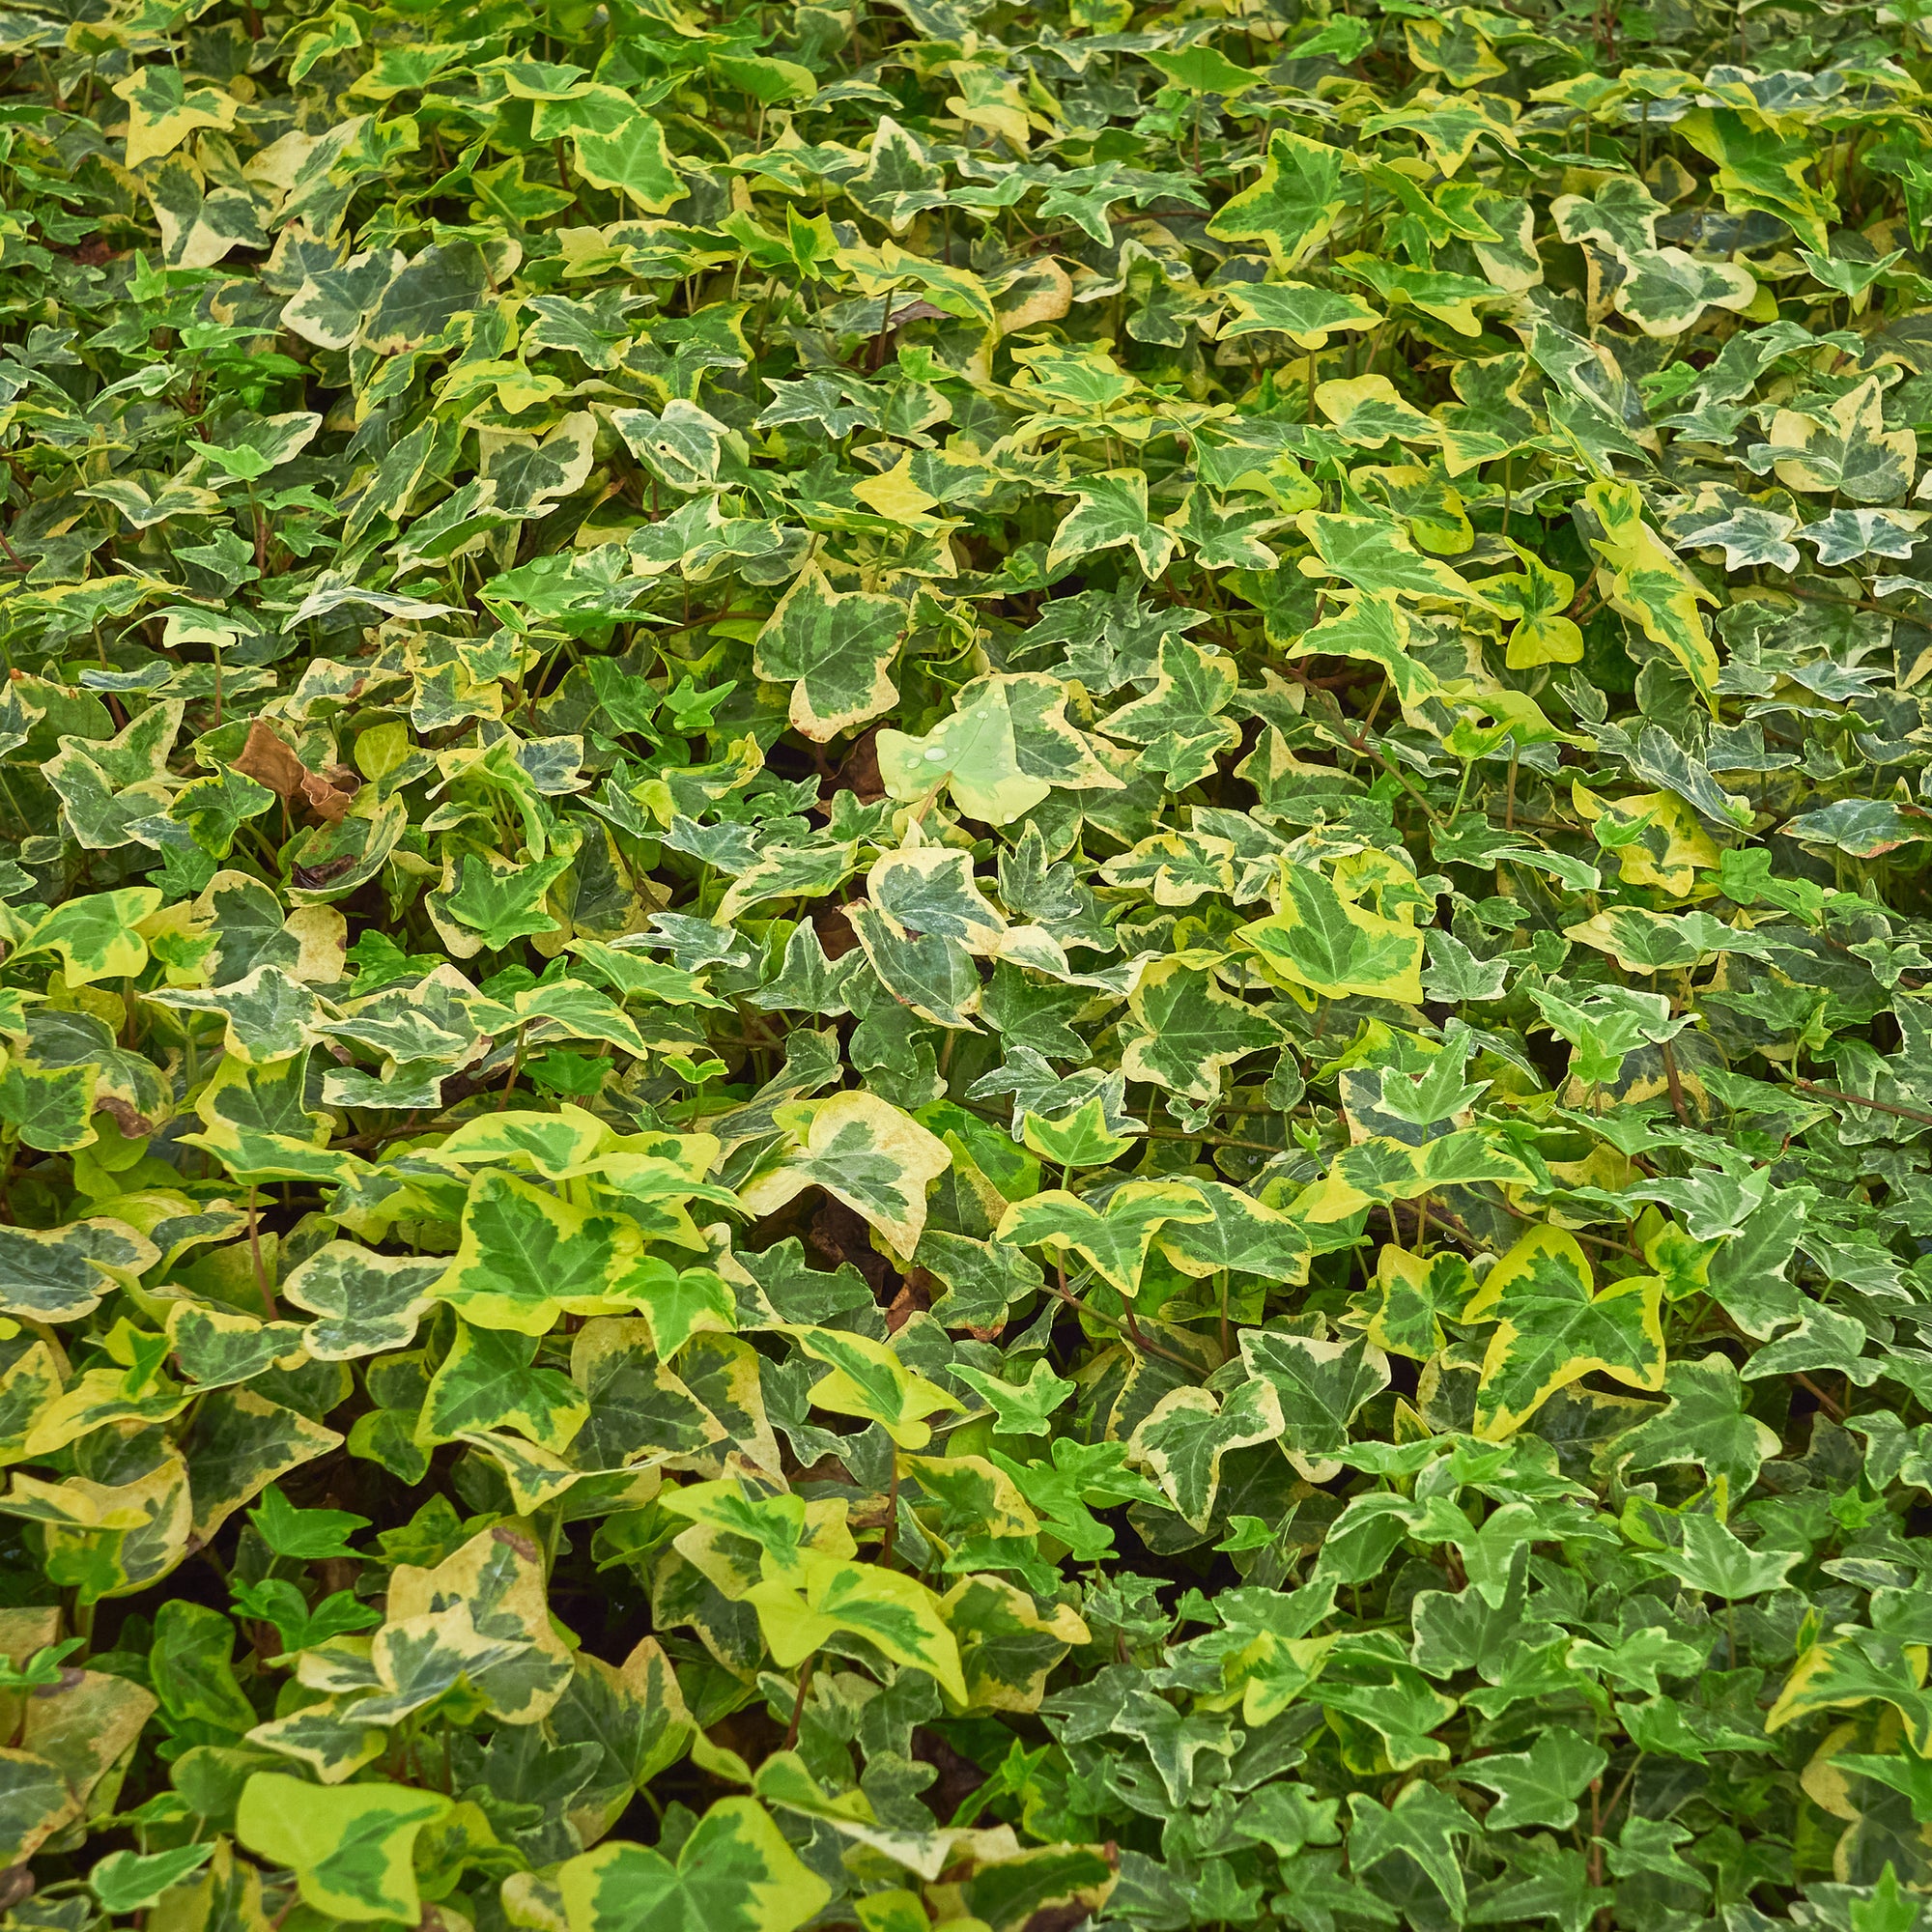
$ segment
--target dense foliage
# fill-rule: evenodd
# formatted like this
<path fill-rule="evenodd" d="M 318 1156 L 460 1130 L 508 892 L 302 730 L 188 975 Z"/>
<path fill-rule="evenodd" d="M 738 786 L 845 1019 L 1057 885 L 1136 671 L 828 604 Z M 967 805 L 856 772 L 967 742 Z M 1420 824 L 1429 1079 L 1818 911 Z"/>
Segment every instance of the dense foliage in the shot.
<path fill-rule="evenodd" d="M 18 0 L 0 97 L 0 1913 L 7 1932 L 322 1932 L 335 1920 L 480 1932 L 1179 1932 L 1191 1926 L 1910 1931 L 1932 1923 L 1932 164 L 1924 5 L 1282 0 L 870 0 L 855 8 L 684 0 Z"/>

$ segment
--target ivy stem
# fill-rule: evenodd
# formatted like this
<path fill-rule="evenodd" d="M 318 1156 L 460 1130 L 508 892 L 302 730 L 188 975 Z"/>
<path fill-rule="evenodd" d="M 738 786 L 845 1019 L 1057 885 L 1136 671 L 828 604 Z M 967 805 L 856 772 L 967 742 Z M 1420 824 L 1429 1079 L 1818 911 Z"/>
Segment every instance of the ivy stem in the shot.
<path fill-rule="evenodd" d="M 816 1660 L 816 1652 L 807 1657 L 801 1667 L 793 1708 L 784 1737 L 782 1748 L 790 1751 L 796 1746 L 809 1689 Z"/>
<path fill-rule="evenodd" d="M 256 1185 L 251 1183 L 248 1190 L 247 1205 L 247 1233 L 252 1269 L 267 1320 L 271 1322 L 278 1321 L 278 1308 L 269 1281 L 260 1242 Z"/>

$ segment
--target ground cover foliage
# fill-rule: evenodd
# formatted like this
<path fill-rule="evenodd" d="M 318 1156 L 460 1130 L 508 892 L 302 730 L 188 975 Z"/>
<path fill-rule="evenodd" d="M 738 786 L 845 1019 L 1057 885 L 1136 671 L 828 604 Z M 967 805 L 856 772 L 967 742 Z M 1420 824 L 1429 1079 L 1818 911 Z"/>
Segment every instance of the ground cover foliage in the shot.
<path fill-rule="evenodd" d="M 37 0 L 0 14 L 0 1903 L 10 1932 L 319 1932 L 333 1920 L 481 1932 L 1009 1932 L 1496 1925 L 1912 1932 L 1931 1882 L 1932 936 L 1922 889 L 1932 828 L 1928 49 L 1917 4 L 1297 8 L 1294 0 L 799 6 Z"/>

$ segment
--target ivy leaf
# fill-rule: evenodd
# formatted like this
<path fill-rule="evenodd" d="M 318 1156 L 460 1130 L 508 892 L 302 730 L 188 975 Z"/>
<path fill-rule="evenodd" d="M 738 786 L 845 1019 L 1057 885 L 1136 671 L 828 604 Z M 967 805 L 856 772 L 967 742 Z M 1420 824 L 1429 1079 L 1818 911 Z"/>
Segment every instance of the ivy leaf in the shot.
<path fill-rule="evenodd" d="M 881 778 L 889 794 L 904 803 L 915 803 L 944 784 L 962 813 L 997 825 L 1008 824 L 1046 799 L 1055 785 L 1079 789 L 1120 789 L 1121 781 L 1097 758 L 1083 735 L 1065 719 L 1067 694 L 1060 681 L 1037 673 L 995 674 L 969 683 L 956 694 L 953 711 L 920 739 L 885 728 L 875 741 Z"/>
<path fill-rule="evenodd" d="M 1044 1360 L 1036 1359 L 1025 1384 L 1016 1384 L 970 1366 L 958 1366 L 952 1373 L 993 1407 L 996 1432 L 1002 1435 L 1049 1435 L 1052 1414 L 1074 1391 L 1076 1384 L 1056 1375 Z"/>
<path fill-rule="evenodd" d="M 1222 242 L 1262 241 L 1278 270 L 1292 270 L 1308 258 L 1325 239 L 1345 204 L 1341 151 L 1279 128 L 1270 137 L 1261 175 L 1256 183 L 1225 203 L 1208 224 L 1208 233 Z"/>
<path fill-rule="evenodd" d="M 1662 1388 L 1668 1404 L 1619 1439 L 1619 1452 L 1628 1454 L 1630 1467 L 1636 1472 L 1663 1466 L 1688 1466 L 1724 1482 L 1732 1498 L 1747 1493 L 1765 1461 L 1780 1452 L 1780 1441 L 1775 1430 L 1744 1412 L 1745 1391 L 1734 1363 L 1716 1352 L 1698 1361 L 1673 1361 L 1667 1367 Z"/>
<path fill-rule="evenodd" d="M 1083 479 L 1072 491 L 1077 503 L 1057 527 L 1045 564 L 1050 572 L 1088 554 L 1122 546 L 1131 550 L 1145 577 L 1156 579 L 1176 554 L 1176 538 L 1162 526 L 1150 522 L 1147 478 L 1143 470 L 1109 470 Z"/>
<path fill-rule="evenodd" d="M 1028 1110 L 1022 1116 L 1022 1144 L 1062 1169 L 1110 1165 L 1132 1147 L 1132 1136 L 1115 1134 L 1109 1126 L 1105 1100 L 1095 1094 L 1066 1115 L 1051 1119 Z"/>
<path fill-rule="evenodd" d="M 1463 1776 L 1498 1794 L 1483 1820 L 1485 1831 L 1497 1832 L 1528 1826 L 1542 1826 L 1564 1832 L 1574 1825 L 1577 1816 L 1577 1798 L 1603 1771 L 1609 1758 L 1601 1747 L 1566 1727 L 1557 1727 L 1537 1737 L 1523 1753 L 1492 1753 L 1470 1760 L 1463 1768 Z"/>
<path fill-rule="evenodd" d="M 277 1773 L 255 1772 L 242 1788 L 235 1830 L 240 1842 L 273 1864 L 294 1870 L 302 1900 L 319 1913 L 355 1923 L 400 1919 L 413 1923 L 421 1908 L 412 1858 L 419 1830 L 449 1812 L 452 1801 L 440 1794 L 378 1783 L 322 1787 Z"/>
<path fill-rule="evenodd" d="M 620 1312 L 632 1304 L 622 1286 L 622 1271 L 641 1250 L 641 1230 L 629 1216 L 578 1207 L 496 1168 L 476 1179 L 462 1209 L 460 1245 L 433 1291 L 436 1299 L 450 1304 L 472 1325 L 540 1336 L 564 1313 L 590 1315 Z"/>
<path fill-rule="evenodd" d="M 1150 1470 L 1172 1505 L 1193 1528 L 1206 1529 L 1219 1490 L 1223 1459 L 1230 1451 L 1279 1438 L 1284 1422 L 1281 1400 L 1271 1379 L 1248 1381 L 1222 1400 L 1202 1388 L 1179 1388 L 1165 1395 L 1136 1429 L 1130 1446 L 1133 1460 Z"/>
<path fill-rule="evenodd" d="M 1169 1222 L 1208 1221 L 1212 1212 L 1194 1190 L 1176 1182 L 1132 1179 L 1111 1190 L 1099 1210 L 1069 1191 L 1051 1190 L 1007 1208 L 997 1230 L 997 1239 L 1019 1247 L 1043 1246 L 1058 1252 L 1071 1251 L 1090 1263 L 1109 1286 L 1125 1296 L 1135 1294 L 1154 1234 Z"/>
<path fill-rule="evenodd" d="M 1131 1080 L 1148 1080 L 1187 1098 L 1211 1101 L 1218 1093 L 1221 1074 L 1248 1054 L 1279 1043 L 1281 1033 L 1276 1023 L 1221 985 L 1212 956 L 1181 954 L 1142 967 L 1127 1003 L 1132 1025 L 1122 1034 L 1122 1068 Z"/>
<path fill-rule="evenodd" d="M 753 1215 L 770 1213 L 809 1186 L 822 1186 L 871 1224 L 899 1254 L 909 1256 L 918 1245 L 926 1211 L 926 1189 L 951 1163 L 952 1154 L 943 1142 L 903 1113 L 870 1093 L 851 1092 L 821 1100 L 794 1102 L 778 1110 L 774 1122 L 791 1138 L 781 1164 L 740 1189 L 740 1200 Z"/>
<path fill-rule="evenodd" d="M 1877 378 L 1868 378 L 1816 414 L 1781 408 L 1773 418 L 1766 455 L 1773 459 L 1777 479 L 1791 489 L 1808 493 L 1839 493 L 1857 504 L 1893 501 L 1906 495 L 1916 466 L 1917 442 L 1913 429 L 1886 430 Z"/>
<path fill-rule="evenodd" d="M 1690 1585 L 1729 1602 L 1749 1598 L 1782 1586 L 1789 1571 L 1804 1557 L 1800 1550 L 1778 1549 L 1755 1552 L 1738 1539 L 1723 1523 L 1709 1516 L 1689 1515 L 1679 1519 L 1684 1537 L 1680 1548 L 1651 1552 L 1645 1559 Z"/>
<path fill-rule="evenodd" d="M 1641 497 L 1634 484 L 1599 482 L 1586 487 L 1584 500 L 1602 524 L 1603 535 L 1590 541 L 1601 561 L 1599 575 L 1607 602 L 1641 627 L 1646 637 L 1668 651 L 1702 695 L 1711 696 L 1719 672 L 1719 661 L 1698 605 L 1713 600 L 1710 592 L 1682 566 L 1643 519 Z"/>
<path fill-rule="evenodd" d="M 307 1560 L 355 1556 L 356 1552 L 348 1547 L 346 1538 L 370 1526 L 368 1520 L 347 1512 L 326 1509 L 298 1509 L 289 1502 L 277 1485 L 271 1484 L 263 1492 L 261 1503 L 249 1512 L 250 1520 L 269 1548 L 278 1555 Z"/>
<path fill-rule="evenodd" d="M 1663 1387 L 1666 1366 L 1660 1312 L 1662 1286 L 1655 1277 L 1631 1277 L 1595 1292 L 1589 1264 L 1576 1238 L 1557 1227 L 1531 1229 L 1489 1272 L 1463 1311 L 1467 1321 L 1495 1321 L 1497 1324 L 1485 1352 L 1476 1401 L 1476 1434 L 1494 1439 L 1510 1435 L 1554 1393 L 1591 1372 L 1602 1372 L 1628 1385 L 1651 1390 Z"/>
<path fill-rule="evenodd" d="M 1458 1922 L 1465 1916 L 1467 1897 L 1461 1859 L 1454 1846 L 1455 1838 L 1471 1835 L 1478 1830 L 1473 1818 L 1436 1787 L 1421 1780 L 1406 1785 L 1386 1808 L 1369 1795 L 1357 1793 L 1350 1800 L 1352 1829 L 1350 1836 L 1351 1867 L 1366 1872 L 1396 1854 L 1405 1854 L 1417 1864 Z"/>
<path fill-rule="evenodd" d="M 946 1622 L 939 1599 L 914 1577 L 880 1565 L 860 1563 L 818 1550 L 804 1549 L 782 1577 L 767 1577 L 745 1593 L 756 1609 L 775 1661 L 783 1668 L 793 1668 L 834 1636 L 844 1633 L 864 1638 L 891 1662 L 928 1674 L 960 1705 L 968 1701 L 956 1641 Z"/>
<path fill-rule="evenodd" d="M 1378 589 L 1365 592 L 1338 612 L 1305 632 L 1293 648 L 1295 655 L 1330 655 L 1372 662 L 1388 674 L 1398 699 L 1406 706 L 1439 693 L 1439 681 L 1425 662 L 1411 651 L 1411 625 L 1392 590 Z"/>
<path fill-rule="evenodd" d="M 654 1932 L 661 1926 L 683 1932 L 791 1932 L 813 1917 L 831 1897 L 831 1887 L 798 1859 L 761 1805 L 751 1798 L 733 1797 L 714 1803 L 684 1840 L 675 1864 L 655 1850 L 615 1840 L 565 1861 L 558 1869 L 557 1886 L 569 1932 Z"/>
<path fill-rule="evenodd" d="M 837 591 L 815 567 L 799 577 L 754 641 L 753 670 L 762 679 L 792 684 L 790 715 L 794 727 L 819 743 L 888 709 L 898 694 L 890 672 L 907 623 L 906 610 L 895 599 L 867 591 Z"/>
<path fill-rule="evenodd" d="M 1308 866 L 1290 866 L 1281 872 L 1282 911 L 1237 930 L 1236 942 L 1256 953 L 1267 973 L 1290 985 L 1331 999 L 1358 995 L 1420 1004 L 1423 940 L 1409 920 L 1385 918 L 1347 899 L 1327 877 Z"/>
<path fill-rule="evenodd" d="M 346 1360 L 406 1348 L 414 1337 L 419 1320 L 432 1304 L 434 1287 L 445 1271 L 445 1264 L 436 1258 L 385 1257 L 348 1241 L 329 1241 L 301 1264 L 280 1287 L 280 1298 L 320 1318 L 302 1332 L 304 1351 L 317 1360 Z"/>
<path fill-rule="evenodd" d="M 1757 296 L 1757 281 L 1747 270 L 1731 264 L 1699 261 L 1675 247 L 1634 254 L 1627 263 L 1629 273 L 1616 292 L 1616 306 L 1650 336 L 1675 336 L 1694 326 L 1709 306 L 1735 311 L 1748 307 Z"/>
<path fill-rule="evenodd" d="M 213 1843 L 190 1844 L 144 1856 L 126 1850 L 109 1854 L 95 1864 L 87 1882 L 105 1911 L 116 1916 L 133 1913 L 154 1904 L 162 1894 L 184 1882 L 207 1863 L 215 1849 Z"/>
<path fill-rule="evenodd" d="M 520 937 L 557 931 L 560 923 L 545 909 L 546 895 L 570 865 L 568 854 L 556 854 L 519 865 L 494 854 L 480 855 L 472 852 L 463 855 L 458 881 L 443 902 L 452 918 L 476 934 L 482 946 L 497 951 Z"/>
<path fill-rule="evenodd" d="M 1234 320 L 1224 325 L 1219 335 L 1225 340 L 1255 332 L 1286 333 L 1298 347 L 1311 352 L 1326 348 L 1331 333 L 1373 328 L 1384 318 L 1354 296 L 1296 282 L 1231 284 L 1224 292 L 1234 311 Z"/>
<path fill-rule="evenodd" d="M 1387 1358 L 1365 1338 L 1333 1342 L 1265 1329 L 1247 1329 L 1240 1338 L 1240 1357 L 1250 1377 L 1266 1382 L 1275 1391 L 1283 1423 L 1279 1440 L 1286 1452 L 1313 1458 L 1324 1457 L 1347 1443 L 1351 1421 L 1364 1405 L 1390 1384 Z"/>
<path fill-rule="evenodd" d="M 960 1409 L 961 1404 L 944 1390 L 909 1370 L 887 1346 L 865 1336 L 825 1329 L 801 1327 L 791 1330 L 802 1350 L 812 1359 L 828 1364 L 831 1372 L 813 1382 L 810 1395 L 812 1406 L 837 1413 L 860 1416 L 879 1424 L 902 1449 L 924 1449 L 933 1433 L 924 1417 L 937 1412 Z"/>
<path fill-rule="evenodd" d="M 469 1432 L 510 1429 L 554 1454 L 562 1452 L 589 1417 L 590 1406 L 566 1376 L 556 1370 L 533 1366 L 538 1343 L 534 1336 L 459 1322 L 451 1348 L 426 1388 L 417 1435 L 423 1444 L 453 1439 Z"/>
<path fill-rule="evenodd" d="M 1170 636 L 1162 640 L 1151 690 L 1106 719 L 1098 726 L 1107 736 L 1144 747 L 1142 763 L 1164 776 L 1169 790 L 1182 790 L 1213 769 L 1216 757 L 1239 741 L 1239 727 L 1221 714 L 1232 699 L 1239 675 L 1232 659 L 1208 652 L 1185 638 Z"/>

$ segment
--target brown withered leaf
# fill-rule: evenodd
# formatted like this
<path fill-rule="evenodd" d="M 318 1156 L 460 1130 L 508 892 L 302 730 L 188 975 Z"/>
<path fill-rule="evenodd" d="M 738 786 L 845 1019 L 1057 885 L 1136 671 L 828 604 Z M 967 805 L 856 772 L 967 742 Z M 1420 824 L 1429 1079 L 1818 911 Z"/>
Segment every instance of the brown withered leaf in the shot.
<path fill-rule="evenodd" d="M 303 789 L 304 781 L 311 776 L 298 756 L 270 726 L 259 718 L 252 720 L 243 749 L 234 762 L 234 769 L 270 788 L 286 801 Z"/>

